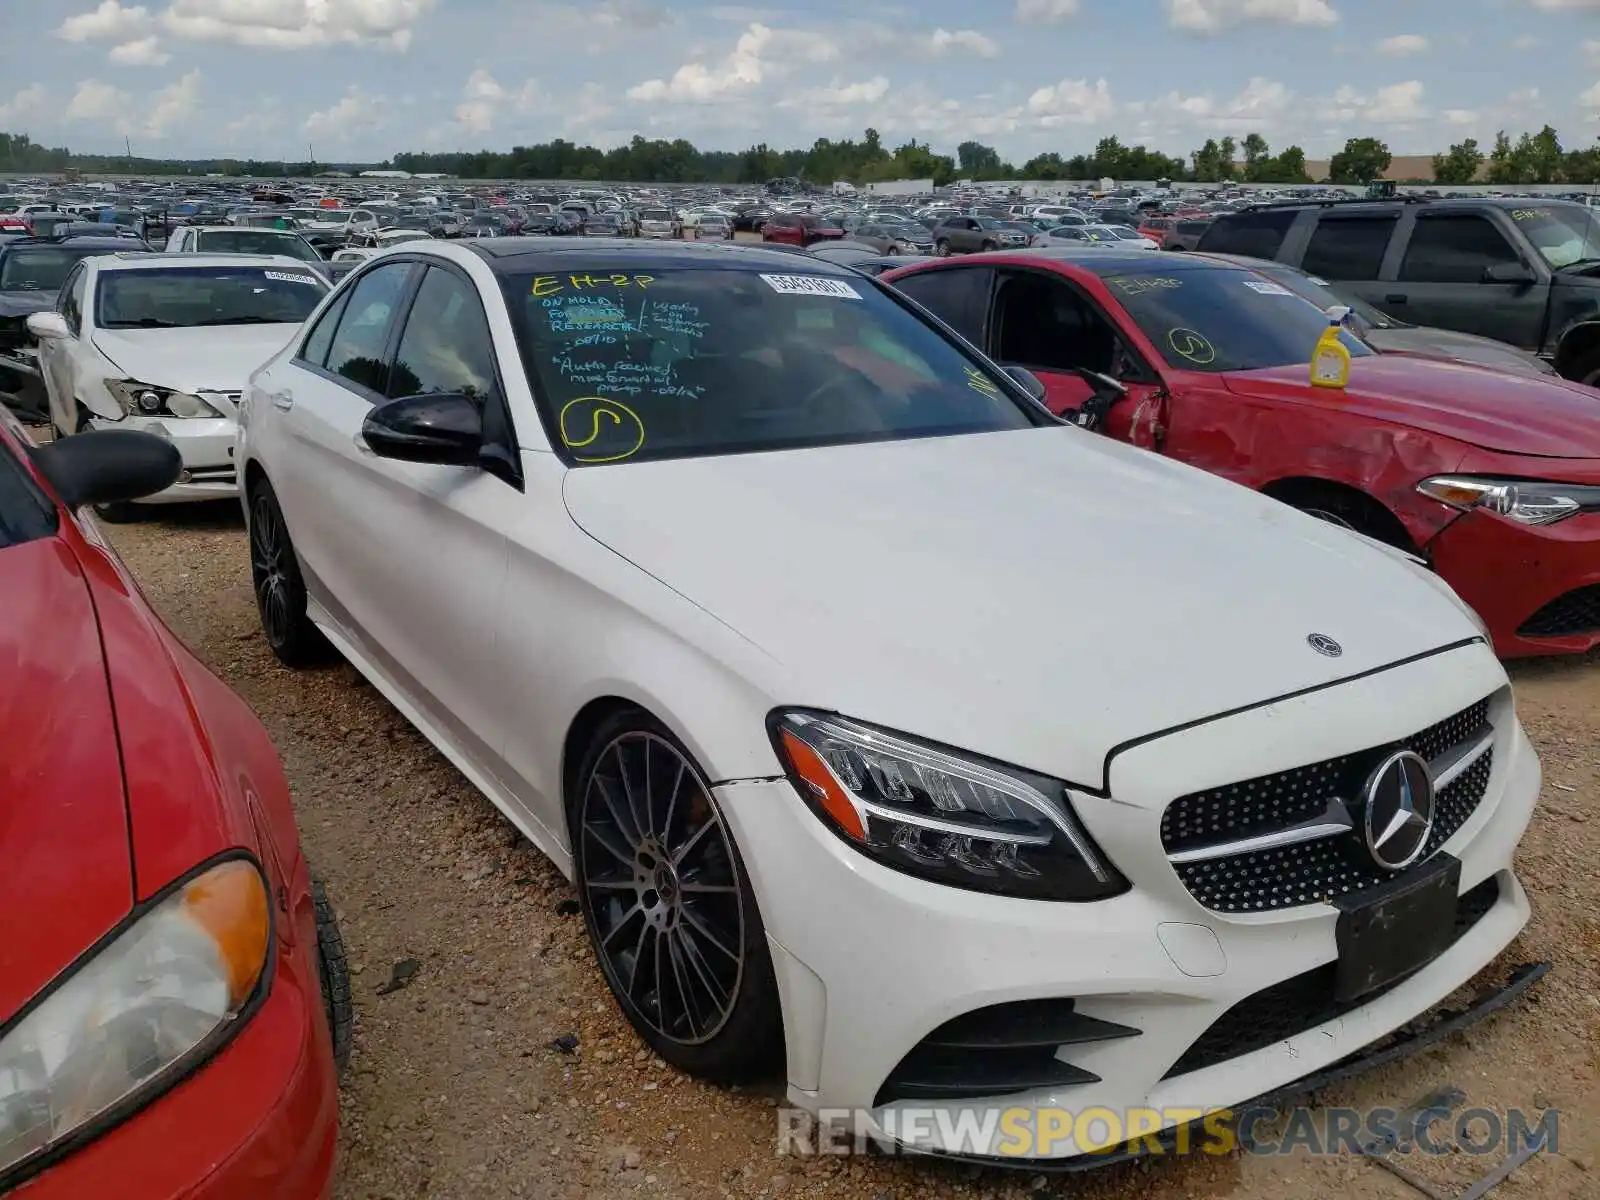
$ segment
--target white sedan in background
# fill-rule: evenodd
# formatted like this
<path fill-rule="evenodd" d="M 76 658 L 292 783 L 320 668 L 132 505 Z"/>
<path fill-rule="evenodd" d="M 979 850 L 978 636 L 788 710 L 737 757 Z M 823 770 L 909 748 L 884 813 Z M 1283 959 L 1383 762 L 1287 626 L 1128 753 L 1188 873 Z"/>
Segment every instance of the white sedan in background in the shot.
<path fill-rule="evenodd" d="M 52 425 L 59 438 L 89 429 L 134 428 L 170 439 L 181 452 L 185 468 L 174 486 L 140 503 L 157 503 L 225 498 L 237 494 L 234 445 L 238 401 L 250 373 L 283 347 L 328 290 L 326 282 L 304 262 L 286 256 L 120 253 L 82 259 L 64 281 L 56 310 L 32 315 L 27 326 L 36 335 Z M 130 515 L 125 508 L 102 511 L 111 520 Z"/>
<path fill-rule="evenodd" d="M 1330 1067 L 1431 1009 L 1500 954 L 1529 917 L 1511 860 L 1540 788 L 1539 767 L 1483 628 L 1444 583 L 1417 562 L 1217 477 L 1058 421 L 1037 402 L 1038 381 L 959 344 L 893 291 L 841 265 L 750 247 L 525 239 L 403 246 L 362 265 L 251 382 L 238 435 L 254 584 L 267 644 L 290 665 L 334 645 L 576 884 L 590 938 L 617 1003 L 650 1047 L 678 1068 L 718 1080 L 783 1075 L 793 1104 L 871 1110 L 873 1123 L 922 1148 L 996 1155 L 953 1123 L 911 1122 L 930 1105 L 1051 1113 L 1153 1106 L 1170 1122 L 1249 1099 Z M 1073 1135 L 1012 1145 L 1016 1155 L 1067 1158 L 1097 1147 L 1082 1121 Z"/>

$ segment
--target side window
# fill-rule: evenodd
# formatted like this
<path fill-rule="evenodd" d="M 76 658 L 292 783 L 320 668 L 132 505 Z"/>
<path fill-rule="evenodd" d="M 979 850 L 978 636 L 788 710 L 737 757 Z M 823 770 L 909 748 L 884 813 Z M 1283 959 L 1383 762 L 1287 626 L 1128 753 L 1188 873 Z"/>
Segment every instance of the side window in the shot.
<path fill-rule="evenodd" d="M 326 368 L 360 386 L 383 395 L 388 373 L 384 355 L 393 321 L 410 275 L 411 264 L 403 262 L 382 265 L 360 278 L 346 303 L 326 361 Z"/>
<path fill-rule="evenodd" d="M 497 390 L 492 335 L 481 303 L 474 288 L 451 271 L 430 266 L 411 308 L 390 375 L 387 395 L 394 397 L 433 393 L 465 395 L 482 402 Z"/>
<path fill-rule="evenodd" d="M 1002 273 L 995 304 L 993 321 L 995 356 L 999 362 L 1056 371 L 1084 368 L 1112 374 L 1117 358 L 1117 336 L 1105 318 L 1062 281 L 1040 274 L 1019 271 Z"/>
<path fill-rule="evenodd" d="M 75 267 L 63 286 L 58 303 L 60 312 L 74 335 L 80 333 L 83 301 L 86 287 L 87 270 L 81 263 Z"/>
<path fill-rule="evenodd" d="M 341 316 L 349 298 L 348 292 L 332 304 L 317 321 L 304 341 L 298 358 L 306 363 L 320 367 L 325 366 L 331 344 Z"/>
<path fill-rule="evenodd" d="M 1302 210 L 1287 208 L 1242 213 L 1219 218 L 1205 233 L 1201 249 L 1209 252 L 1226 253 L 1268 259 L 1275 258 L 1289 230 Z"/>
<path fill-rule="evenodd" d="M 1407 281 L 1437 283 L 1477 283 L 1482 281 L 1486 269 L 1497 264 L 1517 264 L 1520 257 L 1502 233 L 1487 219 L 1479 215 L 1451 214 L 1418 217 L 1400 268 L 1399 279 Z"/>
<path fill-rule="evenodd" d="M 1391 235 L 1398 224 L 1393 216 L 1373 217 L 1321 218 L 1310 240 L 1301 265 L 1307 273 L 1336 281 L 1360 281 L 1376 279 Z M 1209 249 L 1210 237 L 1209 233 L 1201 247 Z"/>
<path fill-rule="evenodd" d="M 990 285 L 993 273 L 991 269 L 955 267 L 922 272 L 894 282 L 890 285 L 926 308 L 974 345 L 981 348 L 983 344 L 983 327 Z"/>

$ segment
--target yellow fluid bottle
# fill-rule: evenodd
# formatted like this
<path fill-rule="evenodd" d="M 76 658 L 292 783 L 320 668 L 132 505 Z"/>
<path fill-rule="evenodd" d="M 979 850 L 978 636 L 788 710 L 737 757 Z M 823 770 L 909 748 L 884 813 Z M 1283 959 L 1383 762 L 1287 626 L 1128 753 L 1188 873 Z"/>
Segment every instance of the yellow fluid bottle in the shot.
<path fill-rule="evenodd" d="M 1351 364 L 1351 354 L 1341 341 L 1340 334 L 1346 310 L 1335 309 L 1329 311 L 1329 324 L 1317 341 L 1310 361 L 1310 382 L 1313 386 L 1342 389 L 1347 385 Z"/>

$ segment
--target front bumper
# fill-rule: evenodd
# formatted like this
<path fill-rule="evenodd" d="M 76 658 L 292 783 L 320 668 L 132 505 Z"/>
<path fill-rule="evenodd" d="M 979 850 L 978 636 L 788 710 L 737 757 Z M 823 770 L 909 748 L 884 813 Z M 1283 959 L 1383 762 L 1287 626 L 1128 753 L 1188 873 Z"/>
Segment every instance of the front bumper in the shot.
<path fill-rule="evenodd" d="M 140 1200 L 324 1200 L 331 1195 L 337 1138 L 337 1085 L 315 963 L 316 925 L 308 904 L 297 907 L 295 946 L 280 948 L 277 970 L 267 1002 L 215 1059 L 124 1123 L 19 1187 L 14 1200 L 84 1200 L 88 1197 L 136 1197 Z"/>
<path fill-rule="evenodd" d="M 1600 513 L 1582 513 L 1553 525 L 1531 528 L 1481 510 L 1461 514 L 1424 547 L 1435 569 L 1490 628 L 1497 651 L 1503 658 L 1581 653 L 1600 645 Z"/>
<path fill-rule="evenodd" d="M 166 490 L 141 499 L 139 504 L 166 504 L 234 498 L 239 494 L 235 458 L 237 424 L 232 417 L 183 418 L 129 416 L 117 421 L 91 417 L 90 426 L 96 429 L 130 429 L 153 433 L 170 441 L 181 453 L 183 469 L 178 482 Z"/>
<path fill-rule="evenodd" d="M 1078 798 L 1076 811 L 1092 837 L 1134 885 L 1114 899 L 1082 905 L 1014 900 L 931 884 L 882 867 L 848 847 L 811 815 L 786 780 L 721 785 L 717 795 L 747 865 L 767 932 L 783 1005 L 790 1100 L 809 1110 L 868 1110 L 868 1123 L 887 1130 L 890 1110 L 975 1110 L 1208 1112 L 1263 1095 L 1348 1058 L 1438 1004 L 1496 957 L 1526 923 L 1530 909 L 1510 863 L 1541 786 L 1538 760 L 1515 718 L 1502 672 L 1481 644 L 1153 740 L 1118 755 L 1111 766 L 1111 799 Z M 1492 879 L 1498 896 L 1446 951 L 1402 982 L 1330 1020 L 1308 1024 L 1269 1045 L 1175 1074 L 1178 1061 L 1239 1003 L 1336 960 L 1337 909 L 1322 903 L 1235 915 L 1208 910 L 1189 894 L 1161 850 L 1160 818 L 1176 796 L 1392 742 L 1400 725 L 1423 727 L 1492 694 L 1496 740 L 1492 771 L 1481 803 L 1441 850 L 1460 859 L 1462 896 Z M 1017 1001 L 1074 999 L 1078 1014 L 1137 1030 L 1136 1035 L 1063 1048 L 1057 1056 L 1099 1078 L 1071 1086 L 1007 1095 L 879 1103 L 880 1091 L 902 1060 L 932 1031 L 964 1013 Z M 922 1123 L 912 1139 L 901 1122 L 899 1139 L 916 1149 L 970 1155 L 973 1145 L 948 1139 L 954 1123 Z M 1036 1157 L 1065 1161 L 1098 1148 L 1076 1144 L 1068 1134 Z"/>

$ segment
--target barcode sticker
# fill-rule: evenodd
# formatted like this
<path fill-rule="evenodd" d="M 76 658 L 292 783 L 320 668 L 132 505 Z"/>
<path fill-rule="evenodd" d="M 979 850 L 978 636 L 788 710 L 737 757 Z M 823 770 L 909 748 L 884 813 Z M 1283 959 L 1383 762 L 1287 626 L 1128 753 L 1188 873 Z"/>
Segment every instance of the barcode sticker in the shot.
<path fill-rule="evenodd" d="M 761 274 L 760 278 L 779 294 L 822 296 L 847 299 L 860 299 L 861 295 L 852 285 L 843 280 L 812 276 L 769 274 Z"/>

